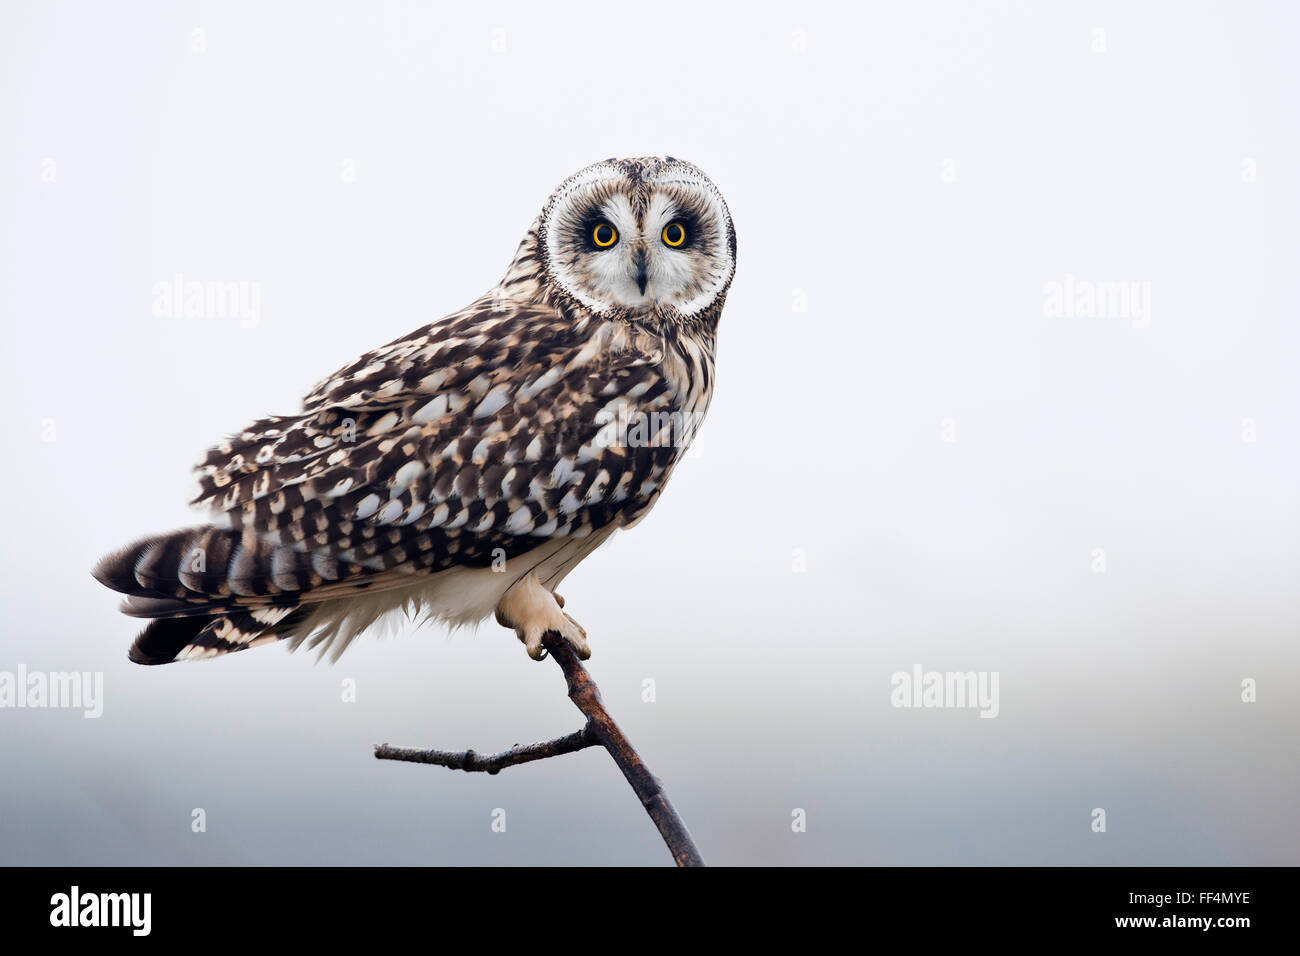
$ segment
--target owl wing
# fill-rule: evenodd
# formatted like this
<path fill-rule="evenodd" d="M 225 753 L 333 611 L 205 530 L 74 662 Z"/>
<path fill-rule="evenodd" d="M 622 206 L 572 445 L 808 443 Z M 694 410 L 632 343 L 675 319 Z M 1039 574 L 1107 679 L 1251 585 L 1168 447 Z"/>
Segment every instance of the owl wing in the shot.
<path fill-rule="evenodd" d="M 210 450 L 196 467 L 201 491 L 195 500 L 243 534 L 244 545 L 230 545 L 199 579 L 205 592 L 225 591 L 246 599 L 289 593 L 301 602 L 330 596 L 339 586 L 461 565 L 486 566 L 499 557 L 513 557 L 557 536 L 583 537 L 608 524 L 631 522 L 652 504 L 692 427 L 680 414 L 680 401 L 659 367 L 658 356 L 630 347 L 610 348 L 609 336 L 552 309 L 485 301 L 364 356 L 311 390 L 299 415 L 264 419 Z"/>

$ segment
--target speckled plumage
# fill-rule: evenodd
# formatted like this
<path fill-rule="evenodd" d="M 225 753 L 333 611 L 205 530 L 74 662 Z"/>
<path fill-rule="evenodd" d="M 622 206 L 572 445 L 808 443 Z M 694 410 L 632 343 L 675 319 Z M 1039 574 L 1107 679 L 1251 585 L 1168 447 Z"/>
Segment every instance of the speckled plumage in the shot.
<path fill-rule="evenodd" d="M 505 619 L 542 605 L 518 599 L 524 588 L 545 588 L 544 599 L 576 564 L 617 528 L 635 524 L 654 504 L 709 404 L 712 389 L 715 331 L 736 260 L 734 231 L 724 201 L 701 171 L 678 160 L 654 158 L 597 163 L 561 184 L 527 234 L 501 283 L 467 307 L 357 359 L 310 390 L 299 413 L 262 419 L 210 450 L 196 468 L 200 488 L 194 503 L 211 515 L 208 525 L 144 539 L 103 560 L 94 572 L 99 581 L 127 595 L 124 613 L 155 619 L 132 646 L 131 658 L 141 664 L 213 656 L 284 638 L 340 653 L 352 638 L 390 611 L 401 609 L 454 624 L 479 620 L 494 609 L 535 652 L 541 628 L 556 623 L 583 649 L 581 627 L 554 608 L 531 623 Z M 622 249 L 597 250 L 583 235 L 593 215 L 617 228 Z M 690 225 L 691 243 L 681 250 L 653 244 L 666 216 Z"/>

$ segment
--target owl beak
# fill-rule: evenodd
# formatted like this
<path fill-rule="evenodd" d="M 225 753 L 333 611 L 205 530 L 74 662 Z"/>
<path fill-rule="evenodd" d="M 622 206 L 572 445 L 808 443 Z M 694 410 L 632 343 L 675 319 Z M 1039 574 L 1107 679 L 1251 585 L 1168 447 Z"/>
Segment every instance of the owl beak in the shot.
<path fill-rule="evenodd" d="M 648 274 L 646 256 L 646 252 L 644 248 L 639 248 L 635 254 L 634 262 L 636 269 L 635 280 L 641 295 L 645 294 L 646 289 L 648 282 Z"/>

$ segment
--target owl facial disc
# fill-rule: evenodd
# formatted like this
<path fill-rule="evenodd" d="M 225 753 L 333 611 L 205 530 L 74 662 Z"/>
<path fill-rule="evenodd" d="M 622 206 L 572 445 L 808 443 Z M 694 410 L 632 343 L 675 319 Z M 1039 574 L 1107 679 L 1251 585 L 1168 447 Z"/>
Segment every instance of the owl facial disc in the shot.
<path fill-rule="evenodd" d="M 558 188 L 543 211 L 539 233 L 539 254 L 550 281 L 585 307 L 603 316 L 648 314 L 695 316 L 710 307 L 726 291 L 735 269 L 735 233 L 726 203 L 713 183 L 695 165 L 672 158 L 652 157 L 599 162 L 573 175 Z"/>

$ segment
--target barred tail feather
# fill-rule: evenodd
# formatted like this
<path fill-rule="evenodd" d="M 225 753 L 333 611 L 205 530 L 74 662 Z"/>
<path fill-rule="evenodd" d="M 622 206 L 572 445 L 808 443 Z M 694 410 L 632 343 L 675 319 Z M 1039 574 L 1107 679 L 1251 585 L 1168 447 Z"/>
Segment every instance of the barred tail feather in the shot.
<path fill-rule="evenodd" d="M 133 644 L 128 657 L 136 663 L 149 664 L 214 657 L 284 639 L 292 649 L 317 650 L 322 658 L 336 660 L 356 637 L 382 621 L 394 623 L 399 616 L 424 622 L 439 621 L 454 627 L 478 622 L 488 617 L 515 576 L 484 567 L 457 566 L 427 576 L 408 566 L 380 572 L 315 552 L 301 552 L 257 538 L 246 531 L 201 526 L 143 539 L 102 560 L 92 573 L 101 583 L 126 595 L 121 611 L 133 617 L 152 619 Z M 608 536 L 608 531 L 580 539 L 565 539 L 515 557 L 519 574 L 547 561 L 554 581 Z"/>
<path fill-rule="evenodd" d="M 132 602 L 140 616 L 162 616 L 191 608 L 200 612 L 216 600 L 242 605 L 296 603 L 295 594 L 337 583 L 355 586 L 368 570 L 360 565 L 317 552 L 293 548 L 261 539 L 251 533 L 213 526 L 201 526 L 144 538 L 103 559 L 92 572 L 95 578 L 108 587 L 147 602 Z"/>
<path fill-rule="evenodd" d="M 155 619 L 138 635 L 127 656 L 135 663 L 150 665 L 218 656 L 294 636 L 293 628 L 307 618 L 310 609 L 302 603 L 303 590 L 324 582 L 311 570 L 311 557 L 241 536 L 240 532 L 208 526 L 181 530 L 140 540 L 101 561 L 91 573 L 101 583 L 128 596 L 121 609 L 131 616 Z"/>
<path fill-rule="evenodd" d="M 278 609 L 255 611 L 233 611 L 211 617 L 190 616 L 157 619 L 151 622 L 132 644 L 128 656 L 133 663 L 151 665 L 221 656 L 293 636 L 293 627 L 307 616 L 308 608 Z M 266 617 L 265 611 L 283 611 L 283 620 L 269 625 L 258 617 Z"/>

